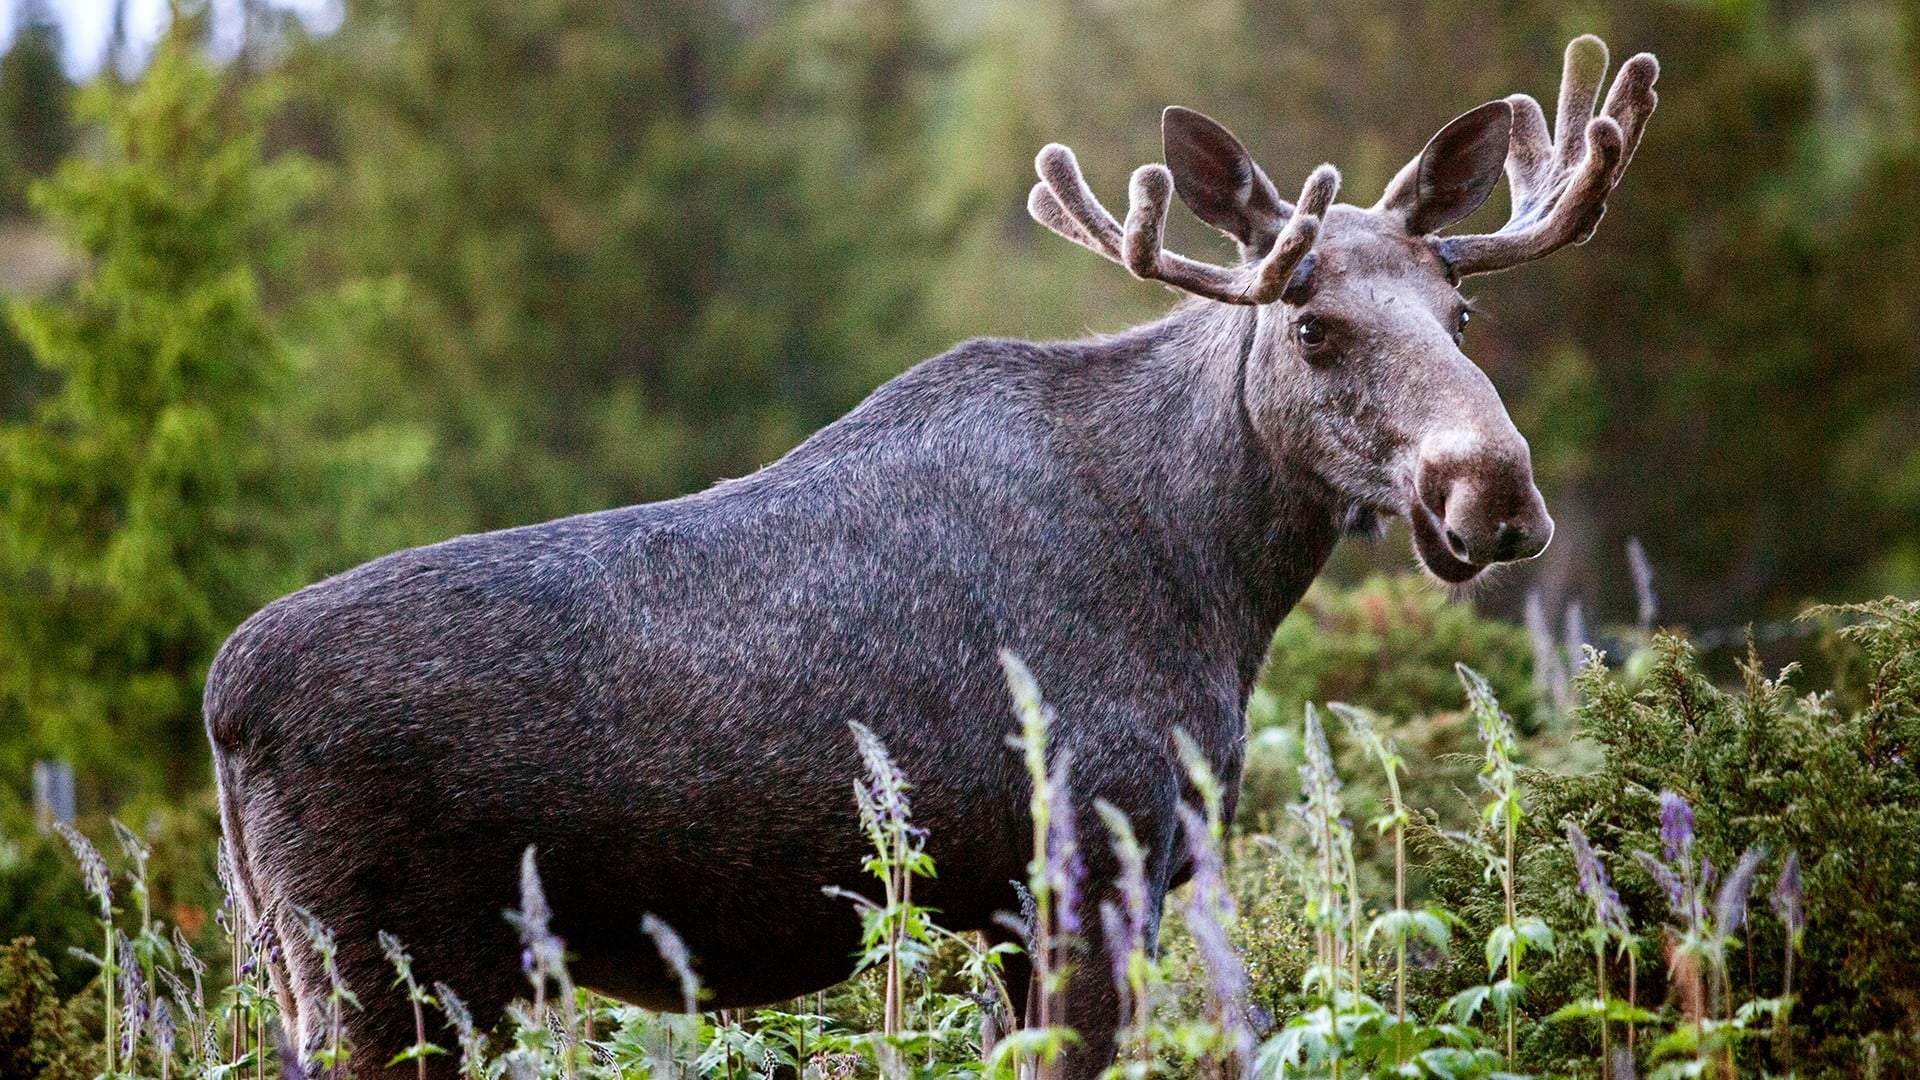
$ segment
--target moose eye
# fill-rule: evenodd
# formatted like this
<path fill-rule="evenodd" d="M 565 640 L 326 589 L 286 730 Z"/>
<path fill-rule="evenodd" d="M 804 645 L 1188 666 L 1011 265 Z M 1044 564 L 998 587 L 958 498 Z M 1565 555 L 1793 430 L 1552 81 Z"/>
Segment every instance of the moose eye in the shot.
<path fill-rule="evenodd" d="M 1454 338 L 1457 344 L 1462 338 L 1470 320 L 1470 311 L 1463 308 L 1458 313 L 1453 333 Z"/>
<path fill-rule="evenodd" d="M 1311 348 L 1324 344 L 1326 337 L 1326 330 L 1320 319 L 1316 316 L 1308 315 L 1299 319 L 1295 328 L 1296 336 L 1302 345 Z"/>

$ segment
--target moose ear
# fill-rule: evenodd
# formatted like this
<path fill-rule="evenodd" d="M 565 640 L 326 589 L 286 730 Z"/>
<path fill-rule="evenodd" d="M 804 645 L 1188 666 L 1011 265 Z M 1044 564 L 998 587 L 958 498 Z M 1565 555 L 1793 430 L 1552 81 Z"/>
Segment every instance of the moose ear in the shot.
<path fill-rule="evenodd" d="M 1434 135 L 1422 152 L 1396 175 L 1376 209 L 1404 216 L 1409 232 L 1417 236 L 1436 232 L 1468 216 L 1489 197 L 1500 180 L 1508 153 L 1513 122 L 1513 108 L 1504 100 L 1485 104 L 1455 118 Z"/>
<path fill-rule="evenodd" d="M 1292 212 L 1280 198 L 1276 188 L 1233 134 L 1207 115 L 1174 105 L 1163 112 L 1164 156 L 1179 197 L 1199 219 L 1236 239 L 1247 250 L 1254 253 L 1270 246 Z"/>

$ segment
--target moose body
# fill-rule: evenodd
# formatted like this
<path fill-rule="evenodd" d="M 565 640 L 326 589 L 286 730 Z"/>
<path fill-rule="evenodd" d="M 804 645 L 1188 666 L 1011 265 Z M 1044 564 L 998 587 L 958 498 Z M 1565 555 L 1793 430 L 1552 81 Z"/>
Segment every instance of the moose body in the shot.
<path fill-rule="evenodd" d="M 990 929 L 995 911 L 1017 912 L 1030 839 L 1025 768 L 1005 743 L 1015 726 L 997 650 L 1026 656 L 1057 708 L 1056 744 L 1072 748 L 1075 777 L 1134 817 L 1168 876 L 1179 770 L 1169 732 L 1185 725 L 1225 776 L 1237 776 L 1245 700 L 1275 626 L 1337 539 L 1332 506 L 1285 497 L 1256 447 L 1236 440 L 1234 337 L 1213 364 L 1164 347 L 1165 327 L 1107 343 L 1050 347 L 978 341 L 918 367 L 769 469 L 683 499 L 467 538 L 386 557 L 266 608 L 227 646 L 209 694 L 230 838 L 267 911 L 277 898 L 296 1002 L 321 993 L 290 904 L 314 911 L 344 944 L 388 929 L 411 947 L 419 968 L 494 1012 L 525 984 L 504 909 L 516 905 L 520 851 L 532 844 L 580 982 L 649 1005 L 678 1004 L 678 989 L 639 922 L 651 910 L 690 942 L 712 1007 L 770 1003 L 844 979 L 859 939 L 856 912 L 822 886 L 866 887 L 852 786 L 862 770 L 847 721 L 872 727 L 913 783 L 914 810 L 939 871 L 920 894 L 952 927 Z M 1154 475 L 1168 440 L 1196 439 L 1193 412 L 1213 411 L 1216 442 L 1187 475 Z M 343 950 L 344 974 L 364 994 L 389 982 L 378 953 Z M 378 1051 L 411 1043 L 412 1020 L 402 1011 Z M 1187 310 L 1172 319 L 1206 331 L 1207 311 Z M 1223 450 L 1244 466 L 1216 472 Z"/>
<path fill-rule="evenodd" d="M 414 1042 L 413 1019 L 374 940 L 386 930 L 409 946 L 421 977 L 450 984 L 487 1024 L 527 985 L 505 909 L 515 905 L 520 854 L 532 845 L 579 983 L 650 1007 L 679 1007 L 679 988 L 640 923 L 651 912 L 687 940 L 711 1008 L 771 1003 L 830 985 L 851 971 L 860 921 L 826 886 L 870 891 L 852 787 L 862 774 L 849 720 L 872 728 L 906 775 L 939 875 L 916 892 L 952 928 L 1004 933 L 1031 850 L 1027 773 L 1005 742 L 1014 725 L 998 653 L 1024 657 L 1057 712 L 1052 745 L 1068 755 L 1087 868 L 1086 910 L 1113 895 L 1115 866 L 1091 803 L 1101 798 L 1128 814 L 1146 849 L 1153 912 L 1184 872 L 1177 814 L 1184 787 L 1172 733 L 1184 728 L 1231 791 L 1240 777 L 1245 705 L 1274 630 L 1345 534 L 1406 514 L 1422 564 L 1449 582 L 1539 551 L 1551 530 L 1520 439 L 1487 379 L 1459 352 L 1459 273 L 1498 268 L 1501 235 L 1439 239 L 1432 234 L 1480 204 L 1505 164 L 1517 187 L 1512 262 L 1585 237 L 1599 210 L 1563 197 L 1599 169 L 1611 189 L 1653 104 L 1651 58 L 1628 65 L 1603 116 L 1588 123 L 1594 93 L 1560 106 L 1586 140 L 1537 158 L 1562 190 L 1539 221 L 1524 220 L 1518 159 L 1540 139 L 1518 98 L 1477 109 L 1445 128 L 1372 209 L 1333 205 L 1328 169 L 1288 206 L 1226 131 L 1193 113 L 1168 113 L 1168 170 L 1140 172 L 1125 234 L 1091 200 L 1063 148 L 1043 152 L 1034 216 L 1068 237 L 1199 295 L 1163 320 L 1113 337 L 1065 344 L 975 341 L 914 367 L 767 469 L 685 498 L 454 540 L 385 557 L 273 603 L 237 630 L 210 670 L 205 710 L 241 903 L 282 945 L 272 977 L 303 1049 L 325 1038 L 326 980 L 298 922 L 307 911 L 335 932 L 341 974 L 367 1005 L 346 1019 L 362 1076 Z M 1064 1004 L 1082 1038 L 1067 1071 L 1089 1077 L 1110 1060 L 1118 1007 L 1091 918 Z M 1249 262 L 1230 272 L 1158 251 L 1169 188 L 1240 243 Z"/>

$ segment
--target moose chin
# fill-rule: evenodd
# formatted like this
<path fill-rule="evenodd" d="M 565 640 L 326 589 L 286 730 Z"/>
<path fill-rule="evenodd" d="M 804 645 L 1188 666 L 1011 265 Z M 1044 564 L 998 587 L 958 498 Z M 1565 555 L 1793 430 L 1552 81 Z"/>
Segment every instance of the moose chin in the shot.
<path fill-rule="evenodd" d="M 1231 133 L 1202 114 L 1174 107 L 1163 115 L 1164 161 L 1135 171 L 1124 222 L 1099 204 L 1067 147 L 1043 148 L 1028 209 L 1054 233 L 1188 296 L 1162 319 L 1113 336 L 1072 342 L 971 341 L 913 367 L 766 469 L 678 499 L 451 540 L 379 559 L 274 602 L 235 631 L 210 670 L 205 701 L 224 828 L 245 918 L 278 936 L 270 973 L 298 1048 L 310 1053 L 327 1034 L 328 977 L 297 927 L 308 912 L 335 932 L 338 970 L 366 1007 L 343 1018 L 362 1076 L 412 1075 L 416 1064 L 379 1068 L 414 1041 L 413 1017 L 375 942 L 381 930 L 407 943 L 422 979 L 447 982 L 488 1026 L 524 984 L 509 923 L 522 852 L 533 846 L 579 984 L 650 1008 L 680 1008 L 680 987 L 640 925 L 650 912 L 685 939 L 713 1009 L 776 1003 L 847 976 L 861 932 L 853 907 L 823 889 L 871 890 L 851 788 L 862 768 L 848 722 L 872 729 L 915 785 L 915 814 L 940 873 L 918 897 L 951 926 L 1005 939 L 1031 847 L 1026 770 L 1004 744 L 1013 724 L 997 654 L 1022 656 L 1057 710 L 1053 749 L 1070 754 L 1080 835 L 1104 836 L 1096 799 L 1127 814 L 1144 848 L 1153 910 L 1188 873 L 1179 823 L 1184 780 L 1172 733 L 1184 728 L 1231 793 L 1241 776 L 1246 703 L 1276 627 L 1345 535 L 1404 514 L 1426 570 L 1450 584 L 1543 550 L 1553 529 L 1522 439 L 1490 381 L 1461 351 L 1468 310 L 1457 285 L 1587 240 L 1654 110 L 1657 63 L 1644 53 L 1625 64 L 1600 106 L 1606 47 L 1588 36 L 1569 45 L 1554 127 L 1525 94 L 1477 106 L 1443 127 L 1368 207 L 1335 202 L 1340 174 L 1323 164 L 1289 203 Z M 1079 1031 L 1062 1075 L 1092 1078 L 1111 1061 L 1119 1016 L 1098 920 L 1090 919 L 1063 995 L 1065 1022 Z M 1173 196 L 1239 246 L 1238 262 L 1215 266 L 1164 249 L 1163 229 Z M 1486 200 L 1504 174 L 1512 190 L 1511 220 L 1491 234 L 1444 234 Z M 1118 866 L 1105 844 L 1084 844 L 1086 911 L 1114 897 Z M 1013 973 L 1017 1016 L 1029 980 Z"/>

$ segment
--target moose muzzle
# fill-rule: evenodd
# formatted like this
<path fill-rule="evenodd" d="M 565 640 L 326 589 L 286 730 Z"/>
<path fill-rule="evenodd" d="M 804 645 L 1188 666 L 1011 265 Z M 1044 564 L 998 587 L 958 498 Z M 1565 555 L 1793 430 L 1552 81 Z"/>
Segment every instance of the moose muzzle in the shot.
<path fill-rule="evenodd" d="M 1409 511 L 1416 553 L 1428 570 L 1444 581 L 1455 584 L 1469 581 L 1489 565 L 1532 558 L 1542 552 L 1551 540 L 1554 527 L 1541 494 L 1533 481 L 1528 447 L 1515 430 L 1502 438 L 1453 435 L 1429 439 L 1422 448 L 1416 471 L 1416 494 Z"/>

